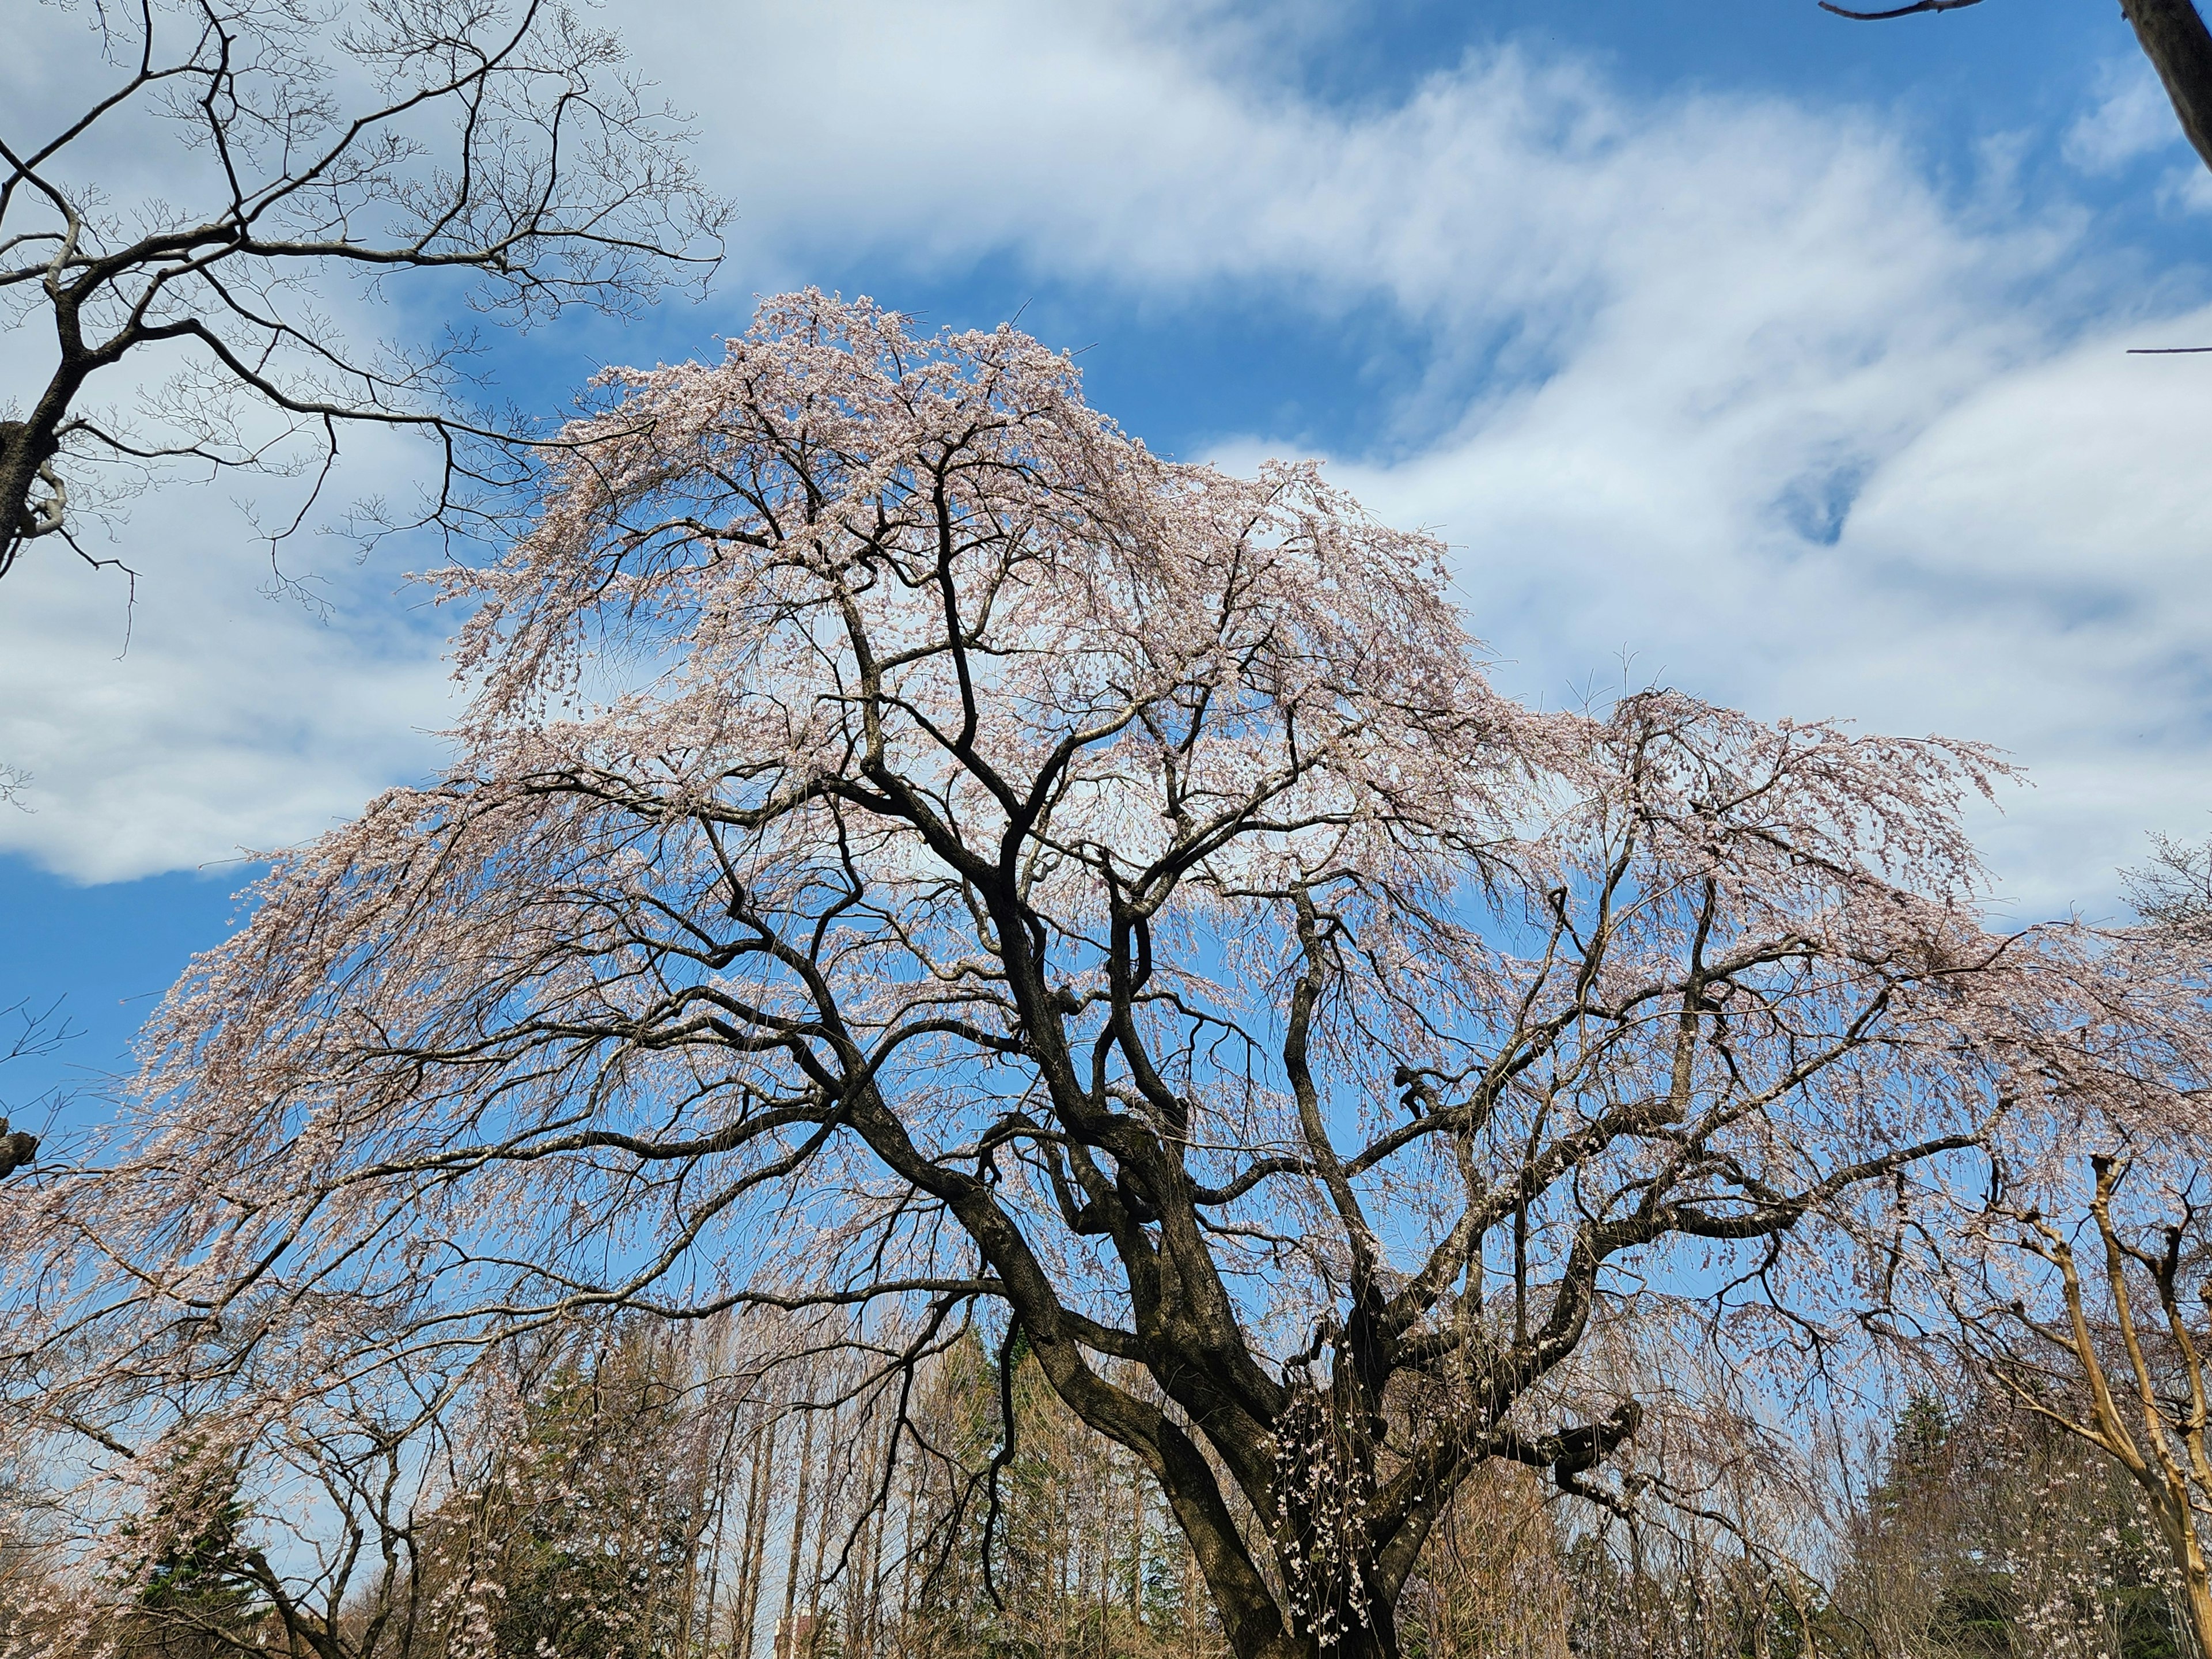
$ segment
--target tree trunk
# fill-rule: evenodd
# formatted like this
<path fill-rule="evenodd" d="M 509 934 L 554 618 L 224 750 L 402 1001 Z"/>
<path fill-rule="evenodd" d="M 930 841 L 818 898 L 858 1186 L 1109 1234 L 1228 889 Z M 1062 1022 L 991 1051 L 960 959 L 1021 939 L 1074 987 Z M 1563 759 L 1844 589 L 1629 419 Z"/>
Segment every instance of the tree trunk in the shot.
<path fill-rule="evenodd" d="M 848 1642 L 848 1654 L 872 1655 L 876 1644 L 879 1614 L 884 1540 L 890 1519 L 888 1495 L 884 1503 L 876 1508 L 868 1522 L 869 1530 L 864 1553 L 866 1565 L 858 1631 Z M 878 1455 L 883 1454 L 882 1439 L 878 1437 Z"/>
<path fill-rule="evenodd" d="M 1133 1460 L 1130 1474 L 1133 1514 L 1130 1593 L 1130 1608 L 1134 1622 L 1140 1632 L 1143 1625 L 1143 1587 L 1146 1499 L 1142 1467 Z"/>
<path fill-rule="evenodd" d="M 807 1601 L 807 1632 L 805 1645 L 805 1659 L 813 1659 L 821 1644 L 821 1595 L 829 1539 L 839 1516 L 839 1485 L 830 1478 L 838 1448 L 837 1435 L 838 1411 L 833 1408 L 827 1425 L 822 1471 L 820 1512 L 816 1526 L 811 1577 Z"/>
<path fill-rule="evenodd" d="M 904 1517 L 901 1531 L 902 1552 L 898 1607 L 902 1641 L 915 1612 L 913 1595 L 915 1555 L 915 1531 L 921 1498 L 921 1458 L 919 1455 L 909 1465 L 905 1492 Z"/>
<path fill-rule="evenodd" d="M 789 1551 L 782 1605 L 775 1640 L 775 1659 L 792 1659 L 796 1649 L 794 1618 L 796 1592 L 803 1552 L 812 1457 L 814 1414 L 809 1410 L 803 1417 L 802 1453 L 793 1510 Z"/>
<path fill-rule="evenodd" d="M 2122 7 L 2142 48 L 2158 73 L 2186 137 L 2208 167 L 2212 168 L 2212 38 L 2191 0 L 2122 0 Z"/>
<path fill-rule="evenodd" d="M 753 1438 L 753 1464 L 748 1496 L 742 1571 L 732 1644 L 732 1659 L 752 1659 L 760 1598 L 764 1577 L 775 1449 L 781 1418 L 774 1409 L 763 1406 L 763 1420 Z"/>
<path fill-rule="evenodd" d="M 2174 1556 L 2182 1566 L 2183 1587 L 2195 1650 L 2199 1655 L 2212 1654 L 2212 1577 L 2185 1490 L 2180 1495 L 2180 1504 L 2160 1516 Z"/>

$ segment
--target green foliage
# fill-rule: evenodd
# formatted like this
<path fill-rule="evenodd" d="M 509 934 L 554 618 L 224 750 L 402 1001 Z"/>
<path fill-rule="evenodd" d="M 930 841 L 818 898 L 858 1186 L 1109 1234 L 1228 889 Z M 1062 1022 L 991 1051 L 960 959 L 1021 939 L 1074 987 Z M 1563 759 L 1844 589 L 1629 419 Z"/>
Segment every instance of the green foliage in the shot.
<path fill-rule="evenodd" d="M 698 1471 L 683 1462 L 697 1428 L 684 1408 L 681 1379 L 672 1374 L 672 1351 L 647 1333 L 623 1330 L 599 1349 L 560 1364 L 531 1404 L 489 1520 L 497 1552 L 494 1650 L 500 1655 L 558 1654 L 564 1659 L 656 1659 L 670 1651 L 684 1618 L 682 1587 L 698 1541 L 702 1504 Z"/>
<path fill-rule="evenodd" d="M 239 1471 L 229 1460 L 209 1456 L 198 1446 L 185 1446 L 173 1454 L 145 1513 L 125 1519 L 118 1531 L 123 1547 L 114 1577 L 130 1601 L 119 1620 L 122 1648 L 128 1655 L 192 1659 L 233 1651 L 270 1611 L 253 1583 L 247 1559 L 251 1547 L 245 1535 L 251 1513 L 239 1495 Z"/>
<path fill-rule="evenodd" d="M 1959 1404 L 1929 1395 L 1910 1400 L 1893 1425 L 1877 1479 L 1853 1517 L 1842 1590 L 1865 1635 L 1860 1650 L 1905 1651 L 1930 1659 L 2188 1659 L 2161 1549 L 2148 1526 L 2136 1488 L 2106 1459 L 2034 1415 L 1977 1401 Z"/>
<path fill-rule="evenodd" d="M 1005 1449 L 999 1354 L 971 1331 L 945 1355 L 920 1405 L 930 1445 L 946 1455 L 931 1498 L 937 1517 L 920 1533 L 929 1567 L 899 1644 L 904 1652 L 935 1659 L 1120 1659 L 1169 1653 L 1211 1659 L 1219 1651 L 1218 1635 L 1184 1545 L 1150 1481 L 1128 1457 L 1083 1425 L 1054 1394 L 1018 1332 L 1006 1350 L 1014 1445 L 999 1469 L 996 1519 L 989 1504 L 989 1465 Z M 991 1583 L 981 1572 L 987 1522 L 990 1530 Z"/>

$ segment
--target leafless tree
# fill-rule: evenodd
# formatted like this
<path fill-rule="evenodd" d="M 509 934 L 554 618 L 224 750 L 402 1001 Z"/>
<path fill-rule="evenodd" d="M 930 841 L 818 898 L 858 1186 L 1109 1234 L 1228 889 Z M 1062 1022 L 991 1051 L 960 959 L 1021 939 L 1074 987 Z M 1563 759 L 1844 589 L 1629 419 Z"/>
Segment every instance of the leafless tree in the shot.
<path fill-rule="evenodd" d="M 1948 1296 L 1965 1351 L 1976 1371 L 2013 1406 L 2106 1455 L 2136 1483 L 2198 1650 L 2212 1652 L 2212 1576 L 2203 1538 L 2207 1516 L 2212 1516 L 2212 1459 L 2207 1456 L 2212 1406 L 2203 1364 L 2212 1289 L 2203 1212 L 2185 1153 L 2161 1158 L 2091 1153 L 2077 1180 L 2047 1180 L 2033 1194 L 1998 1196 L 1983 1217 L 1990 1251 Z"/>
<path fill-rule="evenodd" d="M 1929 1299 L 1983 1387 L 2014 1408 L 2105 1455 L 2133 1482 L 2197 1651 L 2212 1653 L 2212 1567 L 2203 1538 L 2212 1511 L 2212 1391 L 2204 1361 L 2212 1337 L 2212 1216 L 2204 1194 L 2203 1102 L 2212 1093 L 2203 1036 L 2212 981 L 2212 850 L 2161 837 L 2150 863 L 2128 878 L 2136 922 L 2107 930 L 2104 952 L 2082 963 L 2074 1012 L 2052 1025 L 2041 1059 L 2053 1069 L 2056 1113 L 2012 1115 L 1991 1138 L 1990 1178 L 1982 1194 L 1929 1194 L 1957 1206 L 1911 1229 L 1931 1286 Z"/>
<path fill-rule="evenodd" d="M 471 340 L 376 344 L 349 338 L 337 319 L 346 297 L 330 279 L 356 276 L 373 296 L 401 274 L 426 298 L 459 291 L 423 279 L 459 276 L 477 312 L 525 325 L 575 306 L 625 311 L 678 276 L 703 278 L 717 258 L 726 209 L 702 189 L 684 155 L 682 127 L 626 70 L 618 42 L 557 0 L 90 0 L 82 52 L 106 71 L 82 103 L 38 117 L 21 106 L 0 116 L 0 293 L 9 325 L 50 339 L 50 355 L 0 416 L 0 576 L 13 568 L 30 541 L 52 536 L 93 558 L 76 532 L 96 504 L 171 464 L 307 470 L 319 490 L 346 429 L 363 423 L 421 433 L 438 446 L 444 469 L 427 512 L 459 524 L 480 495 L 526 471 L 527 426 L 472 411 L 466 398 Z M 131 149 L 173 155 L 179 173 L 137 200 L 112 199 L 101 184 Z M 130 384 L 129 370 L 167 376 L 122 414 L 94 402 L 105 380 Z"/>

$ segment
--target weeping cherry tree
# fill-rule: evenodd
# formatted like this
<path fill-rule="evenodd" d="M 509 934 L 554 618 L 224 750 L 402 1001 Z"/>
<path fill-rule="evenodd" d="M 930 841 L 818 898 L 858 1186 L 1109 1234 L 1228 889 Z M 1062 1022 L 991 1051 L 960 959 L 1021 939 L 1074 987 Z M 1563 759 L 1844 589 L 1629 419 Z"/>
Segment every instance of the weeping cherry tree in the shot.
<path fill-rule="evenodd" d="M 475 699 L 443 781 L 385 794 L 352 823 L 274 862 L 236 936 L 198 962 L 155 1024 L 131 1127 L 97 1171 L 50 1160 L 21 1194 L 15 1343 L 79 1426 L 142 1420 L 182 1376 L 207 1398 L 281 1350 L 296 1374 L 359 1376 L 612 1308 L 685 1318 L 751 1308 L 855 1310 L 878 1381 L 902 1402 L 917 1354 L 963 1325 L 1026 1353 L 1080 1421 L 1133 1454 L 1186 1534 L 1238 1659 L 1397 1652 L 1394 1609 L 1440 1516 L 1485 1465 L 1518 1465 L 1596 1504 L 1626 1508 L 1642 1404 L 1597 1340 L 1645 1317 L 1683 1317 L 1739 1350 L 1820 1352 L 1905 1182 L 1942 1182 L 2027 1088 L 2026 942 L 1984 932 L 1984 879 L 1958 814 L 2003 768 L 1976 746 L 1757 720 L 1661 690 L 1551 713 L 1494 690 L 1428 537 L 1384 527 L 1307 465 L 1242 477 L 1159 458 L 1084 404 L 1072 362 L 1012 330 L 924 336 L 892 312 L 811 293 L 772 300 L 720 362 L 609 373 L 561 443 L 540 516 L 501 563 L 447 578 Z M 62 1389 L 54 1356 L 98 1334 L 99 1378 Z M 922 1449 L 886 1434 L 880 1490 Z"/>

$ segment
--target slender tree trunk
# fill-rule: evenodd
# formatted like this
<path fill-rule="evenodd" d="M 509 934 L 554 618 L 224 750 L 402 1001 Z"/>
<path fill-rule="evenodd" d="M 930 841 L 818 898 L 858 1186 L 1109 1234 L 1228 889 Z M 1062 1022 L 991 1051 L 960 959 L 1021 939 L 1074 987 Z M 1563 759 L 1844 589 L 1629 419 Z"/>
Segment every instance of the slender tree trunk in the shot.
<path fill-rule="evenodd" d="M 915 1613 L 912 1597 L 916 1528 L 920 1500 L 921 1461 L 919 1455 L 910 1466 L 905 1490 L 901 1538 L 902 1554 L 900 1567 L 899 1612 L 900 1644 L 902 1654 L 907 1645 L 907 1633 Z"/>
<path fill-rule="evenodd" d="M 726 1528 L 728 1493 L 726 1482 L 717 1495 L 713 1528 L 713 1540 L 708 1555 L 708 1571 L 704 1600 L 703 1645 L 710 1653 L 714 1641 L 716 1614 L 720 1606 L 720 1581 L 726 1546 Z M 688 1656 L 690 1613 L 687 1607 L 684 1651 Z"/>
<path fill-rule="evenodd" d="M 1143 1626 L 1143 1586 L 1145 1559 L 1146 1499 L 1143 1469 L 1133 1461 L 1130 1474 L 1133 1519 L 1130 1593 L 1130 1607 L 1133 1621 L 1140 1632 Z"/>
<path fill-rule="evenodd" d="M 2184 1490 L 2174 1496 L 2179 1499 L 2159 1505 L 2161 1527 L 2174 1559 L 2181 1565 L 2184 1596 L 2197 1651 L 2200 1654 L 2212 1653 L 2212 1574 Z"/>
<path fill-rule="evenodd" d="M 877 1580 L 883 1532 L 888 1517 L 880 1509 L 864 1517 L 862 1534 L 855 1553 L 854 1569 L 859 1577 L 848 1595 L 854 1608 L 845 1646 L 847 1659 L 866 1659 L 873 1652 Z"/>
<path fill-rule="evenodd" d="M 884 1535 L 890 1522 L 889 1489 L 891 1482 L 888 1472 L 883 1484 L 884 1501 L 870 1516 L 866 1542 L 860 1623 L 854 1659 L 870 1659 L 877 1644 Z M 872 1440 L 867 1476 L 872 1498 L 875 1480 L 874 1471 L 880 1462 L 890 1455 L 896 1444 L 890 1425 L 880 1423 Z"/>
<path fill-rule="evenodd" d="M 1798 1628 L 1799 1659 L 1821 1659 L 1814 1632 L 1811 1609 L 1796 1581 L 1785 1567 L 1782 1583 L 1784 1594 L 1795 1614 Z M 1764 1632 L 1765 1626 L 1765 1606 L 1762 1602 L 1760 1630 Z"/>
<path fill-rule="evenodd" d="M 1112 1613 L 1112 1571 L 1115 1543 L 1113 1519 L 1115 1507 L 1112 1496 L 1115 1464 L 1115 1448 L 1109 1443 L 1105 1449 L 1104 1465 L 1101 1474 L 1100 1512 L 1095 1520 L 1097 1586 L 1099 1617 L 1097 1623 L 1102 1653 L 1107 1644 Z"/>
<path fill-rule="evenodd" d="M 789 1550 L 781 1611 L 777 1627 L 775 1659 L 794 1659 L 796 1631 L 793 1623 L 799 1574 L 802 1559 L 813 1450 L 814 1413 L 810 1409 L 803 1414 L 802 1452 L 793 1509 Z"/>
<path fill-rule="evenodd" d="M 713 1533 L 705 1601 L 704 1645 L 710 1654 L 714 1640 L 716 1612 L 719 1605 L 720 1577 L 726 1547 L 726 1524 L 735 1472 L 732 1461 L 736 1448 L 740 1412 L 732 1410 L 715 1468 Z M 687 1597 L 684 1650 L 684 1659 L 689 1659 L 690 1612 Z"/>
<path fill-rule="evenodd" d="M 748 1498 L 745 1540 L 736 1628 L 732 1632 L 732 1652 L 741 1659 L 752 1659 L 761 1593 L 763 1588 L 775 1451 L 781 1413 L 765 1402 L 753 1438 L 753 1460 Z"/>
<path fill-rule="evenodd" d="M 1074 1553 L 1073 1546 L 1055 1516 L 1048 1533 L 1048 1545 L 1055 1575 L 1055 1593 L 1053 1602 L 1054 1625 L 1060 1638 L 1057 1644 L 1064 1650 L 1066 1645 L 1066 1610 L 1073 1596 L 1072 1571 Z"/>
<path fill-rule="evenodd" d="M 841 1485 L 832 1479 L 832 1470 L 836 1458 L 838 1411 L 833 1408 L 827 1425 L 821 1473 L 820 1514 L 815 1530 L 815 1545 L 808 1598 L 808 1625 L 805 1648 L 806 1659 L 812 1659 L 820 1644 L 821 1595 L 829 1539 L 838 1517 Z"/>

